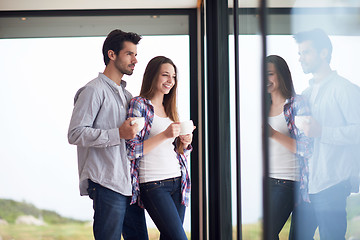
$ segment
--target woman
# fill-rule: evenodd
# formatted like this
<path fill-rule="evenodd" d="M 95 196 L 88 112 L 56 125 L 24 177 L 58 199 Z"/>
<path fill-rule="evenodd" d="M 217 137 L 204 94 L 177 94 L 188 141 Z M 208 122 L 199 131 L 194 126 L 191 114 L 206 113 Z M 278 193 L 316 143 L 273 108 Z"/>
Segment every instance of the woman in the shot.
<path fill-rule="evenodd" d="M 138 201 L 139 205 L 143 205 L 156 225 L 160 232 L 160 239 L 187 239 L 185 232 L 182 225 L 185 213 L 185 209 L 189 202 L 190 182 L 187 161 L 187 157 L 191 150 L 192 134 L 184 135 L 179 135 L 180 131 L 180 125 L 176 105 L 177 71 L 175 64 L 168 58 L 159 56 L 152 59 L 148 64 L 144 73 L 140 96 L 134 98 L 130 101 L 129 108 L 128 117 L 145 117 L 145 127 L 137 134 L 136 138 L 127 141 L 128 155 L 131 161 L 131 171 L 133 186 L 133 191 L 132 204 Z"/>
<path fill-rule="evenodd" d="M 295 116 L 300 115 L 310 115 L 309 108 L 303 99 L 299 96 L 295 95 L 291 74 L 288 66 L 284 59 L 275 55 L 271 55 L 266 58 L 268 73 L 268 83 L 267 88 L 271 101 L 268 120 L 269 124 L 269 153 L 270 165 L 269 169 L 270 207 L 271 239 L 279 239 L 278 235 L 283 227 L 294 208 L 296 199 L 295 197 L 299 190 L 304 201 L 308 201 L 307 188 L 307 180 L 308 174 L 307 161 L 311 153 L 311 139 L 305 136 L 306 135 L 295 126 Z"/>

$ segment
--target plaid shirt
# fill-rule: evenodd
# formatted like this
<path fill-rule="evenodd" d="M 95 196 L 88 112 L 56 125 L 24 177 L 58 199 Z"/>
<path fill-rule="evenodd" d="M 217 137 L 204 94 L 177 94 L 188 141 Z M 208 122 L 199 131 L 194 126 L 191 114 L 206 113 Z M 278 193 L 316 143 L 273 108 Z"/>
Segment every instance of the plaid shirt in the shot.
<path fill-rule="evenodd" d="M 296 140 L 296 151 L 295 155 L 300 167 L 300 193 L 304 201 L 309 202 L 308 187 L 309 170 L 308 161 L 312 154 L 313 149 L 312 145 L 313 143 L 313 139 L 307 136 L 295 126 L 295 116 L 310 116 L 310 109 L 306 101 L 301 96 L 297 95 L 286 100 L 284 107 L 284 113 L 287 124 L 291 137 Z"/>
<path fill-rule="evenodd" d="M 138 202 L 140 206 L 144 206 L 143 205 L 140 199 L 139 174 L 139 165 L 140 161 L 143 157 L 143 147 L 144 141 L 148 139 L 150 132 L 154 116 L 154 108 L 150 100 L 140 97 L 135 97 L 130 101 L 129 106 L 128 117 L 145 117 L 145 127 L 138 133 L 134 139 L 128 140 L 126 141 L 128 157 L 131 162 L 131 170 L 132 192 L 132 199 L 131 204 Z M 192 149 L 190 144 L 187 149 L 185 149 L 183 154 L 178 153 L 175 146 L 176 138 L 173 144 L 174 144 L 174 150 L 177 154 L 177 158 L 179 161 L 181 168 L 181 181 L 182 203 L 183 205 L 188 206 L 189 202 L 191 184 L 187 161 L 187 157 L 190 153 Z"/>

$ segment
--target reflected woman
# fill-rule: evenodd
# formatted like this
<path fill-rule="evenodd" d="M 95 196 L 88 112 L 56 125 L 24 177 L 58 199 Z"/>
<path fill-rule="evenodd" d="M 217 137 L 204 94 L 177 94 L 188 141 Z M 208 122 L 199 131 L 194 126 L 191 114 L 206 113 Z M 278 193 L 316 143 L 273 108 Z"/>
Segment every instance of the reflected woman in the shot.
<path fill-rule="evenodd" d="M 160 232 L 160 239 L 174 239 L 185 240 L 187 237 L 183 228 L 185 209 L 189 202 L 190 182 L 188 169 L 187 158 L 191 150 L 192 134 L 180 135 L 180 125 L 176 105 L 177 72 L 175 64 L 168 58 L 161 56 L 151 59 L 145 70 L 141 89 L 139 97 L 134 98 L 130 101 L 129 108 L 128 117 L 145 117 L 145 127 L 137 134 L 135 138 L 127 141 L 128 155 L 131 161 L 131 171 L 133 187 L 133 193 L 132 204 L 137 202 L 145 207 L 150 216 Z"/>
<path fill-rule="evenodd" d="M 308 202 L 307 187 L 308 170 L 307 161 L 311 153 L 311 139 L 305 136 L 306 135 L 295 126 L 295 116 L 305 116 L 310 115 L 309 109 L 305 101 L 299 96 L 295 94 L 291 74 L 288 66 L 285 60 L 279 56 L 275 55 L 271 55 L 266 58 L 267 65 L 268 81 L 267 89 L 271 100 L 268 119 L 269 125 L 269 172 L 270 206 L 271 239 L 279 239 L 279 234 L 294 208 L 296 200 L 297 193 L 300 192 L 303 199 Z"/>

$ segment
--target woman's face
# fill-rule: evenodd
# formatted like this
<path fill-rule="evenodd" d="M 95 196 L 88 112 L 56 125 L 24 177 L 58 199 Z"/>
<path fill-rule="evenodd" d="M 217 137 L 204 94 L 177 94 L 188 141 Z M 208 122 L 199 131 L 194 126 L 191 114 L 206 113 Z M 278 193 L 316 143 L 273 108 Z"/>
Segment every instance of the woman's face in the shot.
<path fill-rule="evenodd" d="M 176 75 L 174 67 L 170 64 L 169 63 L 165 63 L 161 65 L 159 72 L 158 80 L 157 85 L 157 91 L 165 95 L 166 93 L 167 95 L 175 84 L 176 76 Z"/>
<path fill-rule="evenodd" d="M 267 66 L 268 82 L 267 86 L 267 90 L 269 93 L 273 93 L 279 90 L 279 76 L 277 72 L 274 64 L 272 63 L 268 63 Z"/>

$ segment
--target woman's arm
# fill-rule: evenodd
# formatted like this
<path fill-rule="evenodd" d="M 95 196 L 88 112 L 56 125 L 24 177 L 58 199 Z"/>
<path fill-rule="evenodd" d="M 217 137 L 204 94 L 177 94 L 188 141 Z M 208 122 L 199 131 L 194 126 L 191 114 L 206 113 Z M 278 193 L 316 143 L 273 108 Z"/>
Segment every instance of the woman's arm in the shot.
<path fill-rule="evenodd" d="M 279 132 L 275 130 L 269 125 L 268 126 L 270 130 L 269 132 L 270 137 L 279 143 L 293 153 L 296 153 L 296 140 Z"/>

